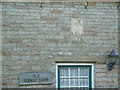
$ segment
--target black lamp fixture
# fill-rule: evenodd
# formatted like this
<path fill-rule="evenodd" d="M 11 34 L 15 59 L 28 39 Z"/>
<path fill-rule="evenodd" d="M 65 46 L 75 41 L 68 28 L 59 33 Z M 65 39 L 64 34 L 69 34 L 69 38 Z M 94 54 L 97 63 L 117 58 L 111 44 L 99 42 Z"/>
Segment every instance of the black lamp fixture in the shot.
<path fill-rule="evenodd" d="M 110 71 L 114 68 L 114 64 L 116 63 L 118 56 L 114 51 L 113 49 L 109 55 L 108 56 L 109 60 L 108 67 L 109 72 Z"/>

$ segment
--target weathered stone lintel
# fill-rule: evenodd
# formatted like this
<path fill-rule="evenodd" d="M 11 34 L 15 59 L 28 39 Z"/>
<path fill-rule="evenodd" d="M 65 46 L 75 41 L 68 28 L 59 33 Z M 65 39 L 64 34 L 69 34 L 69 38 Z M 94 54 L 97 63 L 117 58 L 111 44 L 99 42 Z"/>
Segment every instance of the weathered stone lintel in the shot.
<path fill-rule="evenodd" d="M 0 2 L 42 2 L 40 1 L 45 2 L 119 2 L 119 0 L 0 0 Z"/>
<path fill-rule="evenodd" d="M 57 63 L 97 63 L 94 61 L 54 61 Z"/>
<path fill-rule="evenodd" d="M 0 3 L 0 89 L 2 89 L 2 3 Z"/>
<path fill-rule="evenodd" d="M 73 55 L 75 56 L 56 56 L 53 58 L 51 58 L 51 61 L 57 63 L 69 63 L 67 62 L 72 63 L 94 63 L 105 64 L 109 61 L 108 60 L 107 56 L 77 56 Z"/>

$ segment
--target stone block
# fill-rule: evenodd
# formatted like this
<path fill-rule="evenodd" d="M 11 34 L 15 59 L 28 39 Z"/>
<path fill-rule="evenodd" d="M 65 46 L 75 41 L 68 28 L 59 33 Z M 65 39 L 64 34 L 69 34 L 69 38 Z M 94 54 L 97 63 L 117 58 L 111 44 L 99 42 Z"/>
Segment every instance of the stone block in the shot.
<path fill-rule="evenodd" d="M 109 5 L 112 6 L 117 6 L 119 4 L 115 2 L 110 2 Z"/>
<path fill-rule="evenodd" d="M 87 2 L 82 2 L 83 7 L 84 6 L 87 5 Z"/>
<path fill-rule="evenodd" d="M 45 40 L 49 43 L 57 43 L 58 41 L 58 39 L 47 39 Z"/>
<path fill-rule="evenodd" d="M 100 65 L 96 65 L 96 68 L 101 69 L 106 69 L 107 67 L 107 65 L 101 64 Z"/>
<path fill-rule="evenodd" d="M 105 2 L 104 1 L 103 6 L 109 6 L 109 2 Z"/>
<path fill-rule="evenodd" d="M 50 12 L 52 13 L 61 14 L 62 12 L 62 10 L 51 10 Z"/>
<path fill-rule="evenodd" d="M 96 4 L 96 2 L 88 2 L 88 5 L 93 6 L 97 5 Z"/>

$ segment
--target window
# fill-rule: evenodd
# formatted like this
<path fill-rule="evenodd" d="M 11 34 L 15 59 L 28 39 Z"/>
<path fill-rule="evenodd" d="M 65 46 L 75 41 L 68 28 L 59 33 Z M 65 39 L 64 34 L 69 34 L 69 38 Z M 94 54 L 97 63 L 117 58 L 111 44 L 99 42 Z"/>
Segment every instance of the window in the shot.
<path fill-rule="evenodd" d="M 57 80 L 58 78 L 58 84 L 57 82 L 58 88 L 86 88 L 84 89 L 92 88 L 92 65 L 84 65 L 80 64 L 82 65 L 76 65 L 78 64 L 74 65 L 75 64 L 69 65 L 71 64 L 65 65 L 66 64 L 62 65 L 63 64 L 57 66 L 58 68 L 57 67 L 58 71 L 58 76 Z"/>

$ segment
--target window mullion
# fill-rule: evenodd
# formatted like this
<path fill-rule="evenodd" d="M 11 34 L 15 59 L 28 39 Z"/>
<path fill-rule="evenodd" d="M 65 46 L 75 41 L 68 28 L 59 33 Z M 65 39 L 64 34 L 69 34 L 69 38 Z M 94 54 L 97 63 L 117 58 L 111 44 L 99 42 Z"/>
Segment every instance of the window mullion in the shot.
<path fill-rule="evenodd" d="M 70 67 L 69 69 L 69 89 L 70 87 Z"/>
<path fill-rule="evenodd" d="M 87 68 L 88 72 L 88 88 L 89 86 L 89 82 L 90 84 L 89 80 L 90 76 L 89 75 L 89 68 Z"/>
<path fill-rule="evenodd" d="M 78 68 L 78 85 L 80 89 L 80 76 L 79 78 L 80 74 L 80 68 Z"/>

